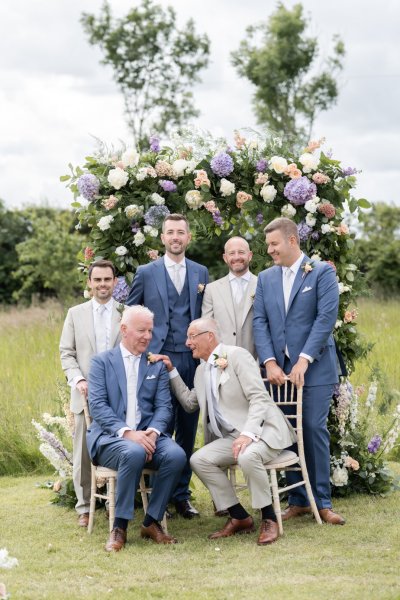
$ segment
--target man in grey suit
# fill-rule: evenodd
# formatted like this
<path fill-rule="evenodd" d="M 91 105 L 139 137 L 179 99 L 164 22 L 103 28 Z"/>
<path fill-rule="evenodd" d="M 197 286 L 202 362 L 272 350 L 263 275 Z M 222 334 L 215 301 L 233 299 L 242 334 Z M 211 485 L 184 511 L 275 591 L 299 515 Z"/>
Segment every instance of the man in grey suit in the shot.
<path fill-rule="evenodd" d="M 59 346 L 62 367 L 71 390 L 71 401 L 70 405 L 74 418 L 75 431 L 73 441 L 73 480 L 75 492 L 77 497 L 76 510 L 79 516 L 78 521 L 80 526 L 87 527 L 89 518 L 90 490 L 90 478 L 91 468 L 86 442 L 86 428 L 83 410 L 83 397 L 88 397 L 88 386 L 87 379 L 92 356 L 118 344 L 120 339 L 119 332 L 121 314 L 118 311 L 118 303 L 113 300 L 112 293 L 117 282 L 114 265 L 110 261 L 100 260 L 93 263 L 89 267 L 87 284 L 92 294 L 92 299 L 88 302 L 72 307 L 68 312 L 64 323 Z"/>
<path fill-rule="evenodd" d="M 253 335 L 253 304 L 257 282 L 257 277 L 249 271 L 249 266 L 252 256 L 248 243 L 244 238 L 234 236 L 227 241 L 224 248 L 223 260 L 229 267 L 229 274 L 207 285 L 205 290 L 202 307 L 202 317 L 211 317 L 217 321 L 221 330 L 223 342 L 230 345 L 240 346 L 246 349 L 256 358 L 256 352 Z"/>
<path fill-rule="evenodd" d="M 210 535 L 211 540 L 254 531 L 253 519 L 239 502 L 235 491 L 225 471 L 229 465 L 239 464 L 245 476 L 251 495 L 253 508 L 261 510 L 261 526 L 257 544 L 262 545 L 271 544 L 277 540 L 279 533 L 272 502 L 268 476 L 263 464 L 275 457 L 295 440 L 295 433 L 280 410 L 275 404 L 266 390 L 257 363 L 246 349 L 222 344 L 218 324 L 214 319 L 202 318 L 192 322 L 188 328 L 187 343 L 194 357 L 205 361 L 197 368 L 192 391 L 187 387 L 167 356 L 161 356 L 170 374 L 172 390 L 186 411 L 195 411 L 200 407 L 203 418 L 205 445 L 191 456 L 191 465 L 194 471 L 210 491 L 218 511 L 228 510 L 229 518 L 223 528 Z"/>

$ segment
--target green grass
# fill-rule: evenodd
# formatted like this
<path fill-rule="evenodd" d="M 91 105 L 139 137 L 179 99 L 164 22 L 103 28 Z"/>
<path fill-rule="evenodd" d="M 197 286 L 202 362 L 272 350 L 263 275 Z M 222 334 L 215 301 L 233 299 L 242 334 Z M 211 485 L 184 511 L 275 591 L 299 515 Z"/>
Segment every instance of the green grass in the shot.
<path fill-rule="evenodd" d="M 393 494 L 387 498 L 360 496 L 335 501 L 335 508 L 347 518 L 345 527 L 324 525 L 318 526 L 309 516 L 284 524 L 285 535 L 270 547 L 257 547 L 255 534 L 240 536 L 214 542 L 207 539 L 209 533 L 222 526 L 224 519 L 214 518 L 209 494 L 197 479 L 195 488 L 196 506 L 201 510 L 201 518 L 191 521 L 175 518 L 169 521 L 169 531 L 181 542 L 175 546 L 159 547 L 138 537 L 142 512 L 128 530 L 128 544 L 120 554 L 109 555 L 102 549 L 109 532 L 103 511 L 97 513 L 94 530 L 91 536 L 77 526 L 75 512 L 49 504 L 50 491 L 35 488 L 36 477 L 0 478 L 0 546 L 19 559 L 19 566 L 9 571 L 0 571 L 0 577 L 15 600 L 63 599 L 67 600 L 96 600 L 109 597 L 117 600 L 158 598 L 176 600 L 259 598 L 263 600 L 321 600 L 363 600 L 374 597 L 383 600 L 400 598 L 400 578 L 398 564 L 400 545 L 400 493 Z M 248 507 L 248 492 L 242 491 L 241 500 Z"/>

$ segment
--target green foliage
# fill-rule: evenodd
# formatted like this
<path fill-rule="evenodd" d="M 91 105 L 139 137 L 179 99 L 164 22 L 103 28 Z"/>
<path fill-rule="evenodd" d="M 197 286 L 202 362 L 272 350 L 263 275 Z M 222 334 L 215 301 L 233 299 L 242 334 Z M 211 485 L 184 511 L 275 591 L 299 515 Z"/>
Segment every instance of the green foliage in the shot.
<path fill-rule="evenodd" d="M 115 80 L 123 94 L 128 123 L 132 131 L 136 145 L 141 145 L 151 132 L 165 133 L 176 127 L 180 126 L 199 114 L 193 104 L 193 95 L 191 91 L 194 82 L 199 81 L 199 72 L 208 65 L 209 43 L 207 36 L 196 34 L 193 20 L 189 20 L 180 31 L 176 26 L 176 12 L 169 6 L 164 10 L 162 6 L 154 3 L 150 0 L 143 0 L 141 4 L 132 8 L 124 18 L 113 20 L 109 2 L 104 2 L 99 18 L 86 12 L 82 16 L 82 23 L 92 45 L 99 45 L 104 55 L 103 63 L 112 67 Z"/>
<path fill-rule="evenodd" d="M 247 78 L 255 87 L 254 102 L 255 112 L 259 123 L 267 125 L 271 130 L 293 139 L 309 139 L 316 116 L 319 112 L 328 110 L 336 101 L 338 94 L 338 87 L 334 76 L 342 67 L 342 60 L 345 53 L 343 44 L 339 38 L 335 36 L 332 56 L 326 59 L 323 69 L 315 73 L 314 66 L 319 52 L 317 38 L 304 35 L 309 21 L 303 15 L 303 8 L 301 4 L 294 5 L 292 10 L 286 9 L 282 2 L 267 22 L 247 28 L 247 39 L 241 42 L 238 50 L 232 53 L 232 62 L 241 77 Z"/>
<path fill-rule="evenodd" d="M 2 201 L 0 199 L 0 304 L 11 304 L 13 301 L 13 293 L 18 291 L 22 283 L 18 278 L 12 277 L 12 273 L 18 268 L 18 256 L 16 248 L 17 244 L 25 240 L 30 234 L 31 227 L 29 219 L 22 211 L 6 210 Z"/>

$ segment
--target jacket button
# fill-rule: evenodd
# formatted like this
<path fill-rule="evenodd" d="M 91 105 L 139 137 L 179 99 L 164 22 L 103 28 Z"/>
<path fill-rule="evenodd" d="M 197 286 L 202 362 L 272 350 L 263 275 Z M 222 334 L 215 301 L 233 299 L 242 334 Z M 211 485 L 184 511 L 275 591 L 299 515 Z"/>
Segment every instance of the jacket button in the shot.
<path fill-rule="evenodd" d="M 236 336 L 236 332 L 233 332 L 233 335 Z"/>

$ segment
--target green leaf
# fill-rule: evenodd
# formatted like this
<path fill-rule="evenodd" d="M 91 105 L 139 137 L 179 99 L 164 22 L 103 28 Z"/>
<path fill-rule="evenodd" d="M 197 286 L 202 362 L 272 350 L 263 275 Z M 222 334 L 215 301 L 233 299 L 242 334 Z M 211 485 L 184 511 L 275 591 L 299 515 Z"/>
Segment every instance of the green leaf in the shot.
<path fill-rule="evenodd" d="M 361 198 L 357 200 L 357 202 L 359 207 L 364 208 L 366 209 L 371 208 L 371 204 L 368 200 L 364 198 Z"/>

